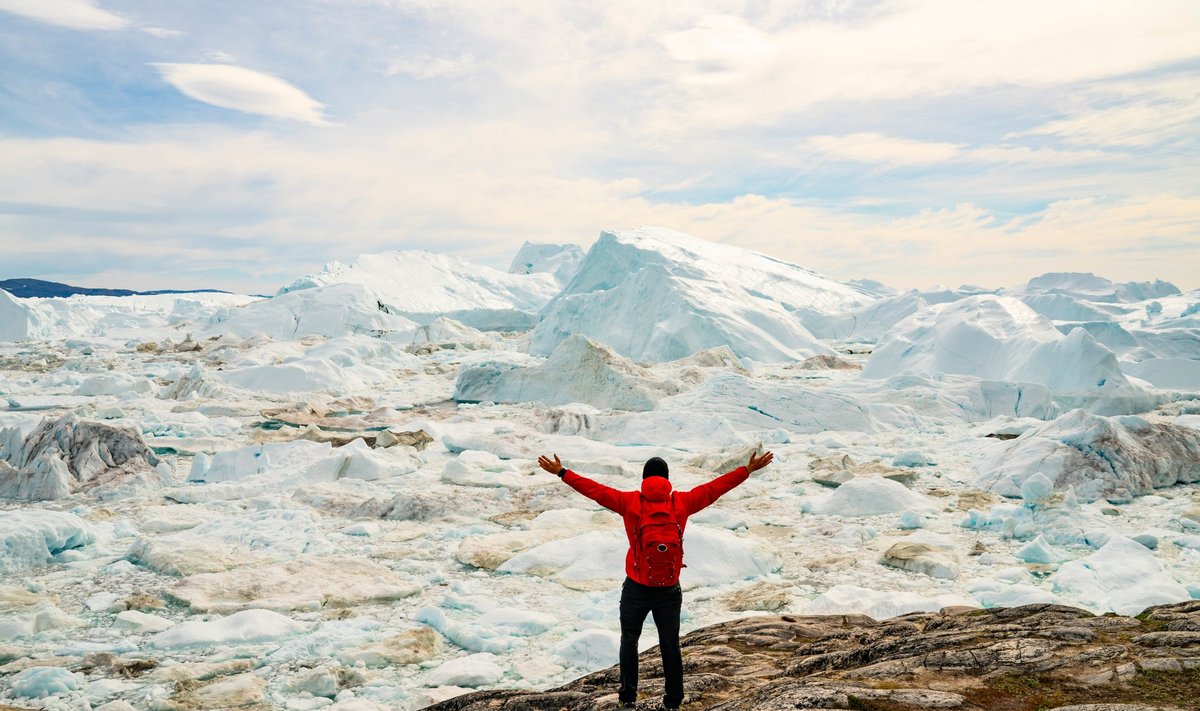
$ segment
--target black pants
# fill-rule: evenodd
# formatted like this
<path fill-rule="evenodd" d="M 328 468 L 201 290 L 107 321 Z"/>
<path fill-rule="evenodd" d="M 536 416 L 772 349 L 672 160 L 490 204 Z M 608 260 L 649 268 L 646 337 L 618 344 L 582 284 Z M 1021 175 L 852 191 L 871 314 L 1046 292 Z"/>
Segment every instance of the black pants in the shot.
<path fill-rule="evenodd" d="M 647 614 L 652 614 L 659 636 L 659 646 L 663 664 L 665 681 L 664 706 L 676 709 L 683 701 L 683 675 L 679 636 L 682 595 L 680 586 L 660 587 L 644 586 L 626 577 L 620 600 L 620 677 L 619 700 L 624 703 L 636 702 L 638 682 L 638 643 Z"/>

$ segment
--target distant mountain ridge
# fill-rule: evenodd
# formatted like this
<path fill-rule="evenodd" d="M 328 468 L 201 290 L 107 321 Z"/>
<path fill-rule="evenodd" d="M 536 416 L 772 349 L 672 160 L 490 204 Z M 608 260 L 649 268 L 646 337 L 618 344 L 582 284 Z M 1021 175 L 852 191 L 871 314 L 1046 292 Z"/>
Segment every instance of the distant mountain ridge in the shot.
<path fill-rule="evenodd" d="M 91 288 L 74 286 L 57 282 L 28 278 L 19 278 L 15 279 L 0 280 L 0 288 L 17 297 L 23 298 L 38 297 L 65 297 L 75 295 L 108 296 L 157 295 L 168 294 L 205 293 L 231 293 L 226 291 L 214 289 L 169 290 L 139 291 L 123 289 Z"/>

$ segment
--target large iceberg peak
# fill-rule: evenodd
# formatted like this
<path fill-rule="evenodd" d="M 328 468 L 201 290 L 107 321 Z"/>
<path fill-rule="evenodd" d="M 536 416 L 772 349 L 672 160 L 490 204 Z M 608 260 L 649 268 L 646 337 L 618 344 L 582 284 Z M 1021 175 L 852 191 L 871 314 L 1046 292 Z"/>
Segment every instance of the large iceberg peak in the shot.
<path fill-rule="evenodd" d="M 588 252 L 573 279 L 543 311 L 543 319 L 533 333 L 531 352 L 548 355 L 562 340 L 578 332 L 602 342 L 627 357 L 645 361 L 675 360 L 707 348 L 728 345 L 737 355 L 763 361 L 783 361 L 830 353 L 804 326 L 794 310 L 839 310 L 873 301 L 873 296 L 810 270 L 734 246 L 715 243 L 663 228 L 643 227 L 625 232 L 605 231 Z"/>

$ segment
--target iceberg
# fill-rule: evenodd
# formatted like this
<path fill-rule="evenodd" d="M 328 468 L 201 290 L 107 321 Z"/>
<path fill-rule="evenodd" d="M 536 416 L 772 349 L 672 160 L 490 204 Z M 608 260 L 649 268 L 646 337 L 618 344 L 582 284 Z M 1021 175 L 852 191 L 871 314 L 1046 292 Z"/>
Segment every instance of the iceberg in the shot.
<path fill-rule="evenodd" d="M 977 486 L 1013 498 L 1021 496 L 1026 483 L 1041 473 L 1059 492 L 1073 487 L 1076 497 L 1089 501 L 1114 495 L 1131 496 L 1150 494 L 1153 490 L 1181 483 L 1200 482 L 1200 431 L 1173 423 L 1152 422 L 1137 416 L 1108 417 L 1075 410 L 1052 421 L 1033 428 L 984 457 L 979 464 Z"/>
<path fill-rule="evenodd" d="M 314 335 L 333 337 L 354 334 L 379 336 L 398 331 L 407 332 L 419 327 L 415 322 L 391 312 L 376 294 L 360 284 L 332 284 L 328 286 L 285 293 L 270 299 L 259 300 L 236 309 L 231 309 L 214 316 L 203 336 L 230 334 L 242 337 L 267 336 L 276 340 L 292 340 Z"/>
<path fill-rule="evenodd" d="M 0 511 L 0 574 L 9 574 L 41 566 L 51 562 L 54 556 L 65 551 L 78 549 L 96 542 L 98 533 L 92 524 L 71 513 L 28 508 L 20 510 Z"/>
<path fill-rule="evenodd" d="M 883 477 L 864 476 L 851 479 L 810 504 L 808 513 L 843 516 L 862 516 L 909 511 L 916 512 L 932 512 L 936 507 L 935 503 L 923 495 L 909 489 L 902 484 Z"/>
<path fill-rule="evenodd" d="M 205 646 L 246 644 L 279 640 L 298 635 L 307 630 L 303 625 L 281 614 L 268 610 L 257 609 L 243 611 L 209 621 L 197 620 L 188 620 L 150 638 L 150 645 L 156 648 L 169 650 Z"/>
<path fill-rule="evenodd" d="M 1122 371 L 1115 354 L 1081 327 L 1063 335 L 1050 321 L 1019 300 L 1007 296 L 981 295 L 926 308 L 899 323 L 881 339 L 862 372 L 865 378 L 882 379 L 901 374 L 960 374 L 987 380 L 1039 384 L 1052 391 L 1057 400 L 1075 407 L 1086 406 L 1109 415 L 1147 410 L 1162 401 L 1143 389 L 1131 384 Z"/>
<path fill-rule="evenodd" d="M 834 353 L 808 331 L 793 310 L 835 311 L 869 303 L 874 298 L 859 290 L 798 266 L 749 251 L 707 241 L 662 228 L 644 227 L 626 232 L 604 232 L 588 252 L 573 279 L 542 311 L 542 320 L 533 331 L 529 352 L 546 356 L 571 334 L 582 333 L 608 346 L 624 356 L 641 361 L 675 360 L 705 349 L 728 345 L 737 355 L 765 362 L 789 361 Z"/>
<path fill-rule="evenodd" d="M 544 273 L 506 273 L 450 255 L 419 251 L 394 251 L 385 253 L 362 255 L 351 266 L 333 262 L 318 273 L 304 276 L 280 290 L 280 296 L 338 284 L 356 285 L 370 293 L 387 313 L 410 319 L 421 325 L 429 324 L 441 315 L 481 330 L 521 330 L 531 328 L 538 320 L 538 311 L 561 289 L 553 274 Z"/>
<path fill-rule="evenodd" d="M 1191 599 L 1188 590 L 1165 571 L 1153 552 L 1140 543 L 1118 535 L 1112 535 L 1104 546 L 1089 556 L 1063 564 L 1053 578 L 1053 591 L 1098 612 L 1114 612 L 1121 615 L 1136 615 L 1152 605 L 1175 603 Z"/>
<path fill-rule="evenodd" d="M 29 501 L 60 499 L 77 492 L 87 492 L 102 498 L 130 496 L 158 489 L 172 481 L 172 468 L 157 458 L 137 430 L 77 419 L 76 415 L 68 414 L 56 420 L 44 419 L 18 447 L 19 433 L 11 429 L 0 429 L 0 498 Z"/>

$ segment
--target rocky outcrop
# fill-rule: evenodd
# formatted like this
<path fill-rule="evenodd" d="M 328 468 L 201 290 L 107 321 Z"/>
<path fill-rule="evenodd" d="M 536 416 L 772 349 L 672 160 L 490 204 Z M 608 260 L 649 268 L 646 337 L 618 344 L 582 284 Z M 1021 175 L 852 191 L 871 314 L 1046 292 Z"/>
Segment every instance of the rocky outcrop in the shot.
<path fill-rule="evenodd" d="M 1200 600 L 1151 608 L 1136 618 L 1094 615 L 1079 609 L 1049 604 L 987 610 L 947 608 L 938 613 L 919 613 L 878 621 L 862 616 L 760 617 L 735 620 L 696 631 L 683 638 L 686 697 L 682 708 L 688 711 L 778 711 L 797 709 L 856 709 L 874 711 L 916 711 L 920 709 L 1110 711 L 1192 710 L 1200 707 Z M 435 711 L 538 710 L 598 711 L 615 707 L 619 670 L 615 666 L 545 692 L 494 690 L 463 695 L 428 708 Z M 656 648 L 641 655 L 643 681 L 638 709 L 655 709 L 662 692 L 661 667 Z"/>
<path fill-rule="evenodd" d="M 171 481 L 171 468 L 158 460 L 137 430 L 77 419 L 72 413 L 55 420 L 45 419 L 23 441 L 15 428 L 0 429 L 0 460 L 6 460 L 10 466 L 0 468 L 0 499 L 31 501 L 60 499 L 81 491 L 105 498 L 133 495 L 158 489 Z"/>

